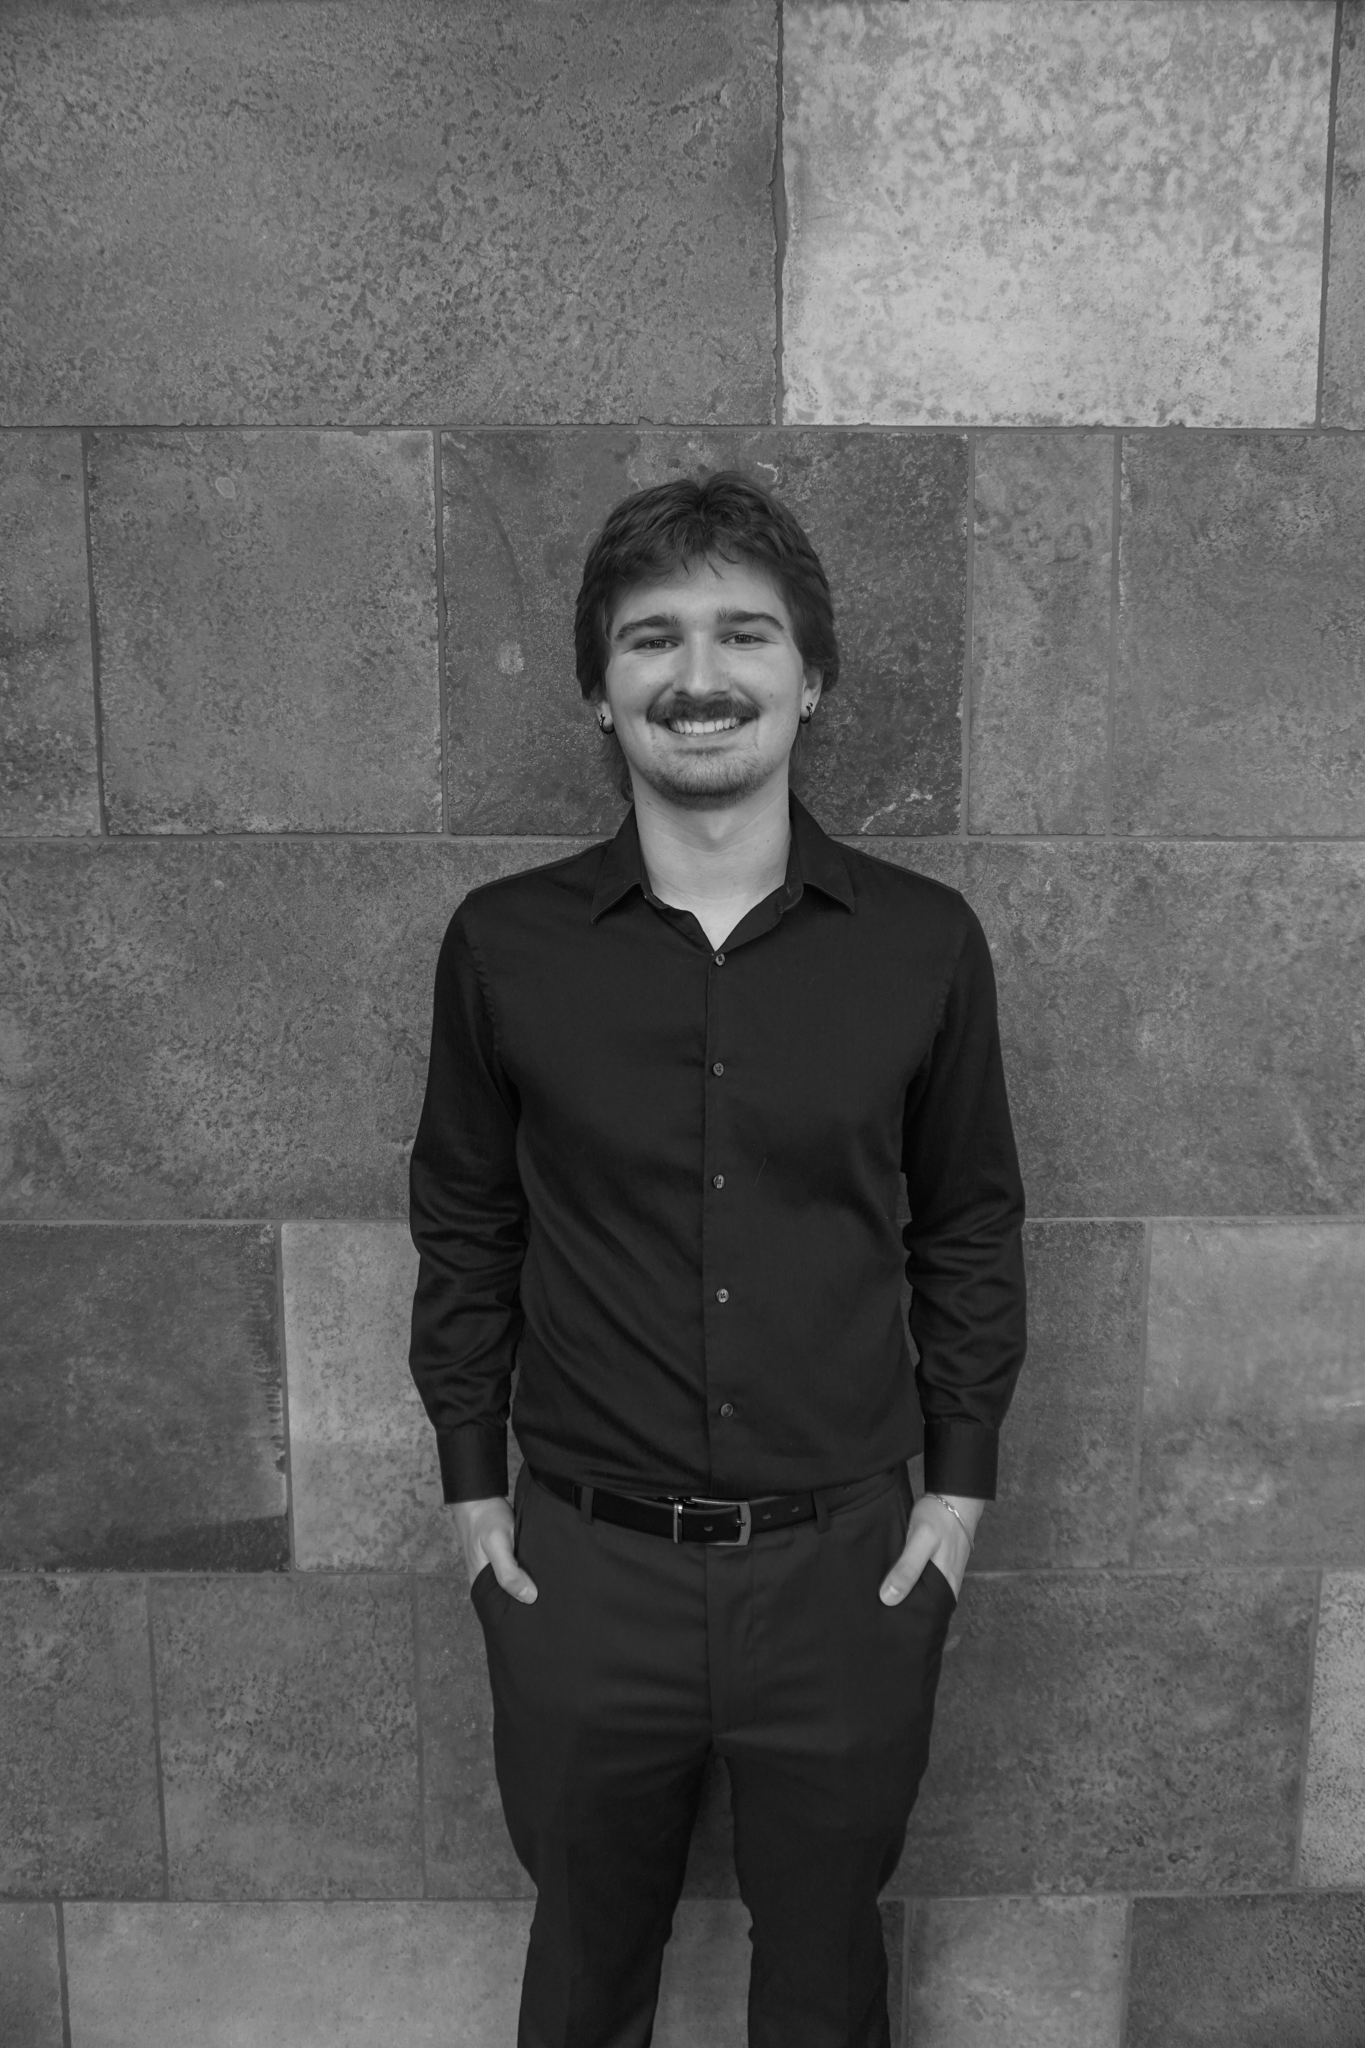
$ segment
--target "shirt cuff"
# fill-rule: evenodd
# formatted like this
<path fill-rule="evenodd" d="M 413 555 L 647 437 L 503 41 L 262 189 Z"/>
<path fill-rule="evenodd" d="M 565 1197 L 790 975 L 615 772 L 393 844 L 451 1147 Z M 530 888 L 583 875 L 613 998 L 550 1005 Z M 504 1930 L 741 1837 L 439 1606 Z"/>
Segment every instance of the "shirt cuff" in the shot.
<path fill-rule="evenodd" d="M 993 1501 L 996 1495 L 999 1433 L 989 1426 L 963 1421 L 936 1421 L 925 1419 L 925 1490 Z"/>
<path fill-rule="evenodd" d="M 466 1424 L 453 1429 L 437 1431 L 437 1446 L 444 1502 L 448 1504 L 508 1495 L 507 1433 L 505 1426 Z"/>

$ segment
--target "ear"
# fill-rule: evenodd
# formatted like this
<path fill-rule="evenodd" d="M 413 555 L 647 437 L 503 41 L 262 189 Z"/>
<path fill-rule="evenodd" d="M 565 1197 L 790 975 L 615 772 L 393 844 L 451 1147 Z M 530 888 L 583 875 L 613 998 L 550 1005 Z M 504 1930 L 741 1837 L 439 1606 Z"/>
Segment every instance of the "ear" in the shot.
<path fill-rule="evenodd" d="M 823 686 L 823 672 L 820 667 L 807 664 L 803 670 L 803 688 L 802 707 L 809 705 L 812 711 L 818 704 Z"/>

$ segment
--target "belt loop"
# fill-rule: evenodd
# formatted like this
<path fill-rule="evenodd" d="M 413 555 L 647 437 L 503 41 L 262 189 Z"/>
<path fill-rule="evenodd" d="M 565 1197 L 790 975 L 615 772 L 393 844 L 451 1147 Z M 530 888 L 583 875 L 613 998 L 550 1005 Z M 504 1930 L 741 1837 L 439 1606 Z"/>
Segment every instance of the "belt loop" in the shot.
<path fill-rule="evenodd" d="M 586 1523 L 591 1523 L 593 1515 L 594 1488 L 590 1485 L 581 1485 L 578 1490 L 579 1497 L 578 1504 L 581 1519 Z"/>
<path fill-rule="evenodd" d="M 830 1523 L 830 1517 L 826 1493 L 824 1489 L 814 1489 L 812 1495 L 817 1531 L 821 1534 L 827 1533 Z"/>

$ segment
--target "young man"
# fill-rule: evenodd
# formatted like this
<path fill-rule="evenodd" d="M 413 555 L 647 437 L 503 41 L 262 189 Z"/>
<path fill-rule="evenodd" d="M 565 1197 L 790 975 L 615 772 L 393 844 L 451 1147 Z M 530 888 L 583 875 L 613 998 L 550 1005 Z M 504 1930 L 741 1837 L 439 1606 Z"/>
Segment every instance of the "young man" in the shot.
<path fill-rule="evenodd" d="M 640 492 L 613 511 L 587 557 L 576 619 L 578 679 L 623 759 L 635 805 L 610 843 L 470 892 L 440 952 L 428 1089 L 412 1162 L 412 1229 L 420 1255 L 411 1365 L 433 1425 L 488 1651 L 499 1787 L 513 1844 L 538 1889 L 522 1996 L 519 2048 L 645 2048 L 706 1760 L 714 1748 L 730 1769 L 739 1888 L 752 1917 L 750 2048 L 886 2048 L 886 1974 L 876 1895 L 895 1867 L 926 1756 L 941 1651 L 976 1523 L 995 1486 L 997 1432 L 1023 1358 L 1022 1195 L 1004 1087 L 990 958 L 977 920 L 956 892 L 829 840 L 787 789 L 793 743 L 838 674 L 829 586 L 804 532 L 781 504 L 734 473 Z M 527 1462 L 507 1502 L 506 1430 L 513 1365 L 519 1366 L 514 1425 Z M 902 1260 L 912 1283 L 921 1429 L 898 1293 Z M 923 1443 L 927 1491 L 912 1507 L 906 1461 Z M 912 1215 L 902 1243 L 896 1219 L 902 1170 Z"/>

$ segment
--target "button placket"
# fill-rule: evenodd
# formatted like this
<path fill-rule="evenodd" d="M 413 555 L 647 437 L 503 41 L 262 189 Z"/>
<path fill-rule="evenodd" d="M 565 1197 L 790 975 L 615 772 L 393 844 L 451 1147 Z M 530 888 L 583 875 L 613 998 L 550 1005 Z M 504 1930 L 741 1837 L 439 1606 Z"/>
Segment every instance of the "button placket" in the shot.
<path fill-rule="evenodd" d="M 703 1344 L 707 1424 L 734 1416 L 734 1401 L 719 1398 L 731 1377 L 727 1349 L 720 1328 L 711 1321 L 730 1303 L 729 1204 L 723 1201 L 731 1122 L 725 1060 L 716 1054 L 724 1049 L 720 971 L 727 963 L 723 949 L 714 950 L 706 970 L 706 1029 L 702 1177 Z"/>

